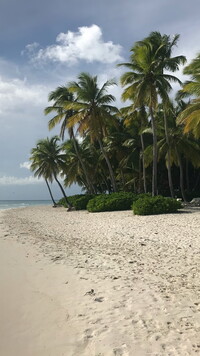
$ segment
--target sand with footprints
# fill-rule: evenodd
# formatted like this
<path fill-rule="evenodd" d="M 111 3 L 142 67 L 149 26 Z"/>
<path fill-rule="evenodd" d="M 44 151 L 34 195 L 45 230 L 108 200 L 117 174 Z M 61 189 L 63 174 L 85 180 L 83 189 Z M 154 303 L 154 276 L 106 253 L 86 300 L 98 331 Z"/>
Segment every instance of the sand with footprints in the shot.
<path fill-rule="evenodd" d="M 93 213 L 82 211 L 67 212 L 64 208 L 56 208 L 41 206 L 1 211 L 0 220 L 0 252 L 1 274 L 0 315 L 1 319 L 0 330 L 0 355 L 9 356 L 114 356 L 179 355 L 183 356 L 200 354 L 200 208 L 184 209 L 181 213 L 155 216 L 134 216 L 132 211 Z"/>

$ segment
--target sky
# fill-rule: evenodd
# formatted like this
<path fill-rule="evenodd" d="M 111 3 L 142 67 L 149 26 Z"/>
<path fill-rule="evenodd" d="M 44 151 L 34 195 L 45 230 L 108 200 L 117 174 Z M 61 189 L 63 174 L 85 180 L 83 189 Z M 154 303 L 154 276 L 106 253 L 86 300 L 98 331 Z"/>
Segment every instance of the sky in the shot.
<path fill-rule="evenodd" d="M 49 133 L 48 122 L 52 116 L 44 116 L 44 108 L 49 105 L 48 100 L 48 94 L 59 86 L 75 80 L 80 72 L 88 72 L 93 75 L 98 75 L 100 85 L 108 79 L 114 78 L 119 84 L 119 79 L 124 69 L 115 65 L 129 59 L 130 49 L 136 41 L 141 40 L 152 31 L 157 31 L 169 35 L 180 34 L 180 41 L 172 54 L 177 55 L 185 55 L 189 63 L 200 51 L 200 31 L 199 20 L 200 4 L 199 0 L 184 1 L 180 0 L 80 0 L 41 0 L 0 0 L 0 149 L 0 200 L 9 199 L 50 199 L 44 182 L 33 177 L 28 164 L 31 150 L 36 144 L 37 140 L 59 134 L 59 126 Z M 119 85 L 111 88 L 111 92 L 116 98 L 116 107 L 124 105 L 120 99 L 122 90 Z M 66 193 L 70 195 L 82 192 L 76 185 L 66 189 Z M 57 200 L 61 195 L 58 187 L 53 183 L 53 192 Z M 181 69 L 176 75 L 182 80 L 186 80 Z"/>

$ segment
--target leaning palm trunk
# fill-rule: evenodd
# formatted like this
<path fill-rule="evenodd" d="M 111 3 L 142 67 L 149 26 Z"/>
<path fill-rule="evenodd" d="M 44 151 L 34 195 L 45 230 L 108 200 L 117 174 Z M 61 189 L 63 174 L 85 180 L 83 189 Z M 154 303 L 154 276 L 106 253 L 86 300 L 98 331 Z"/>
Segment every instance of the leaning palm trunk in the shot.
<path fill-rule="evenodd" d="M 149 108 L 150 112 L 151 120 L 153 136 L 153 164 L 152 181 L 152 196 L 156 196 L 158 194 L 157 187 L 157 164 L 158 156 L 157 143 L 157 139 L 156 124 L 155 119 L 153 114 L 153 110 L 152 107 Z"/>
<path fill-rule="evenodd" d="M 72 207 L 72 206 L 68 199 L 67 198 L 67 197 L 63 188 L 61 184 L 57 178 L 57 177 L 55 174 L 54 177 L 60 188 L 65 199 L 67 205 L 69 209 L 69 211 Z"/>
<path fill-rule="evenodd" d="M 114 192 L 117 192 L 116 182 L 115 179 L 113 169 L 112 169 L 110 161 L 104 148 L 101 140 L 99 139 L 98 138 L 98 142 L 100 146 L 100 148 L 105 159 L 108 167 L 110 176 L 111 182 L 113 189 Z"/>
<path fill-rule="evenodd" d="M 88 189 L 90 194 L 95 194 L 95 189 L 89 177 L 87 170 L 83 161 L 80 155 L 77 145 L 76 141 L 73 130 L 72 133 L 72 139 L 75 151 L 78 159 L 80 163 L 87 182 L 87 187 L 89 187 L 89 189 Z"/>
<path fill-rule="evenodd" d="M 174 198 L 174 192 L 172 179 L 171 168 L 171 150 L 169 137 L 168 130 L 168 126 L 167 121 L 166 114 L 164 111 L 164 121 L 165 135 L 167 146 L 167 166 L 168 176 L 168 180 L 170 191 L 171 197 Z"/>
<path fill-rule="evenodd" d="M 45 181 L 47 185 L 49 192 L 50 195 L 53 203 L 55 208 L 57 205 L 53 197 L 49 184 L 46 178 Z"/>
<path fill-rule="evenodd" d="M 143 184 L 144 192 L 147 193 L 146 177 L 145 161 L 144 156 L 144 139 L 142 133 L 140 136 L 142 150 L 141 154 L 142 152 L 142 162 L 143 178 Z"/>

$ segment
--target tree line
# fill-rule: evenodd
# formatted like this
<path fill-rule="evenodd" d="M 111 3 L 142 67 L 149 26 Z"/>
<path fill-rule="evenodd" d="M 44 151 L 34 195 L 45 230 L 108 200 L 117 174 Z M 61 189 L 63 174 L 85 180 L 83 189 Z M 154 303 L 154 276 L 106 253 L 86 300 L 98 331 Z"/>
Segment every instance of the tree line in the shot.
<path fill-rule="evenodd" d="M 109 80 L 100 86 L 97 77 L 84 72 L 79 74 L 76 81 L 70 82 L 64 86 L 60 86 L 50 93 L 48 97 L 50 104 L 44 111 L 46 115 L 53 114 L 48 124 L 49 130 L 60 124 L 60 131 L 59 136 L 39 140 L 31 152 L 31 169 L 37 177 L 44 177 L 53 200 L 50 184 L 54 179 L 58 184 L 70 208 L 70 204 L 58 177 L 63 177 L 65 187 L 69 187 L 74 183 L 78 184 L 85 193 L 91 194 L 108 193 L 120 191 L 132 191 L 136 193 L 151 192 L 153 197 L 159 194 L 175 197 L 181 197 L 185 201 L 196 194 L 200 194 L 200 54 L 186 66 L 186 57 L 182 55 L 175 56 L 171 55 L 179 39 L 179 35 L 172 36 L 162 35 L 158 32 L 152 32 L 149 36 L 135 43 L 131 49 L 129 62 L 117 64 L 127 69 L 120 79 L 120 83 L 123 89 L 122 102 L 128 101 L 128 106 L 118 108 L 114 105 L 115 97 L 109 93 L 110 86 L 116 85 L 115 80 Z M 185 66 L 182 72 L 191 78 L 183 83 L 173 74 L 180 69 L 180 65 Z M 181 87 L 172 100 L 172 83 L 178 83 Z M 69 138 L 65 141 L 66 131 Z"/>

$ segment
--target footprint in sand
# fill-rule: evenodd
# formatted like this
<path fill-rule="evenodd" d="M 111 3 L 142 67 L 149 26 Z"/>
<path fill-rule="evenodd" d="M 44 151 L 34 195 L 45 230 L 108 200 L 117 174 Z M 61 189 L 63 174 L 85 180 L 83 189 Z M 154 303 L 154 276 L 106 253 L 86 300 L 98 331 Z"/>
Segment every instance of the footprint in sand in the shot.
<path fill-rule="evenodd" d="M 94 301 L 97 302 L 103 302 L 104 301 L 104 297 L 97 297 L 99 298 L 95 298 Z"/>
<path fill-rule="evenodd" d="M 104 325 L 103 328 L 99 329 L 97 332 L 97 336 L 99 336 L 104 333 L 107 332 L 109 332 L 110 329 L 109 328 L 107 325 Z"/>
<path fill-rule="evenodd" d="M 84 332 L 84 339 L 87 340 L 93 338 L 93 333 L 92 329 L 86 329 Z"/>
<path fill-rule="evenodd" d="M 139 320 L 132 320 L 132 324 L 134 325 L 138 323 Z"/>
<path fill-rule="evenodd" d="M 113 349 L 113 355 L 116 356 L 129 356 L 129 353 L 127 349 L 126 345 L 122 345 L 122 347 Z"/>

